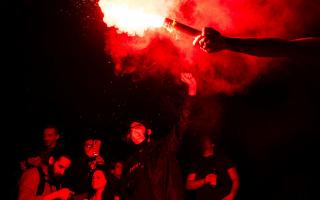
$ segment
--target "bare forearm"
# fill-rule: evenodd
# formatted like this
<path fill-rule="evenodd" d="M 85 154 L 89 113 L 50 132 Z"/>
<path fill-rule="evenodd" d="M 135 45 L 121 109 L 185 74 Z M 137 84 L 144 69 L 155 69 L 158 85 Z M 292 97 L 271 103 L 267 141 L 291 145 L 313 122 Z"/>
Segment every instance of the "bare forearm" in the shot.
<path fill-rule="evenodd" d="M 193 190 L 197 189 L 201 187 L 206 183 L 205 180 L 206 179 L 199 179 L 197 180 L 191 181 L 187 181 L 186 188 L 189 190 Z"/>
<path fill-rule="evenodd" d="M 36 196 L 33 192 L 23 191 L 25 192 L 21 192 L 19 195 L 18 200 L 42 200 L 44 199 L 43 196 Z"/>
<path fill-rule="evenodd" d="M 224 40 L 226 44 L 226 49 L 232 51 L 239 52 L 251 55 L 263 57 L 283 57 L 296 56 L 300 57 L 302 56 L 307 57 L 309 56 L 313 57 L 319 55 L 320 47 L 320 38 L 303 38 L 292 40 L 288 40 L 273 38 L 260 38 L 262 39 L 254 38 L 231 38 L 225 37 Z"/>
<path fill-rule="evenodd" d="M 43 195 L 39 196 L 36 195 L 31 192 L 24 192 L 23 194 L 19 195 L 19 196 L 18 200 L 53 200 L 58 198 L 58 197 L 55 192 L 47 195 Z"/>
<path fill-rule="evenodd" d="M 228 194 L 232 194 L 230 195 L 235 196 L 237 194 L 239 187 L 239 180 L 233 180 L 233 181 L 230 193 Z"/>
<path fill-rule="evenodd" d="M 233 168 L 229 168 L 228 171 L 228 175 L 230 176 L 232 183 L 232 185 L 229 195 L 232 195 L 234 198 L 239 188 L 239 184 L 240 184 L 238 173 L 235 167 L 231 167 Z"/>
<path fill-rule="evenodd" d="M 53 193 L 47 195 L 42 198 L 42 200 L 53 200 L 58 198 L 57 194 L 55 193 L 57 192 L 53 192 Z"/>
<path fill-rule="evenodd" d="M 256 56 L 265 57 L 285 57 L 289 55 L 292 50 L 293 44 L 285 40 L 269 38 L 265 39 L 247 38 L 248 39 L 238 38 L 225 38 L 226 45 L 226 49 L 229 50 Z"/>

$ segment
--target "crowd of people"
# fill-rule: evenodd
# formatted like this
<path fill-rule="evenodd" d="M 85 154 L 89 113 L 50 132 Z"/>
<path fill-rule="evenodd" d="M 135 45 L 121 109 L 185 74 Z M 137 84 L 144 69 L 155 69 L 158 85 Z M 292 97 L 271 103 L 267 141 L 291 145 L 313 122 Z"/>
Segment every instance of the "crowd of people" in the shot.
<path fill-rule="evenodd" d="M 104 136 L 90 135 L 83 140 L 82 149 L 78 149 L 79 155 L 70 155 L 59 142 L 60 138 L 59 130 L 54 126 L 48 126 L 43 129 L 43 143 L 42 148 L 25 152 L 25 156 L 19 161 L 21 173 L 18 182 L 18 200 L 29 200 L 38 199 L 49 200 L 53 199 L 96 200 L 179 200 L 186 199 L 186 191 L 193 195 L 187 199 L 204 200 L 208 199 L 219 200 L 231 200 L 236 199 L 240 183 L 236 165 L 228 158 L 215 151 L 215 143 L 211 137 L 204 137 L 200 139 L 201 153 L 198 160 L 190 160 L 191 165 L 187 170 L 187 176 L 183 178 L 176 155 L 189 123 L 189 118 L 197 91 L 197 82 L 191 73 L 181 73 L 181 81 L 187 85 L 187 94 L 183 104 L 178 122 L 164 138 L 156 141 L 152 140 L 153 129 L 144 119 L 134 119 L 128 124 L 129 128 L 124 137 L 130 147 L 130 156 L 125 160 L 117 160 L 113 162 L 107 162 L 104 154 L 100 151 L 104 144 Z M 301 38 L 294 40 L 286 40 L 274 38 L 232 38 L 224 36 L 215 29 L 207 27 L 203 29 L 202 33 L 194 39 L 194 45 L 199 47 L 206 52 L 211 53 L 223 50 L 228 50 L 255 56 L 268 57 L 289 57 L 316 58 L 320 51 L 320 38 Z"/>
<path fill-rule="evenodd" d="M 196 192 L 195 199 L 223 199 L 227 200 L 235 198 L 239 185 L 239 179 L 235 166 L 232 162 L 216 155 L 210 138 L 203 138 L 203 147 L 202 161 L 189 161 L 195 164 L 187 170 L 189 174 L 184 178 L 181 172 L 181 165 L 178 161 L 177 154 L 189 125 L 190 116 L 197 97 L 197 82 L 191 73 L 181 73 L 181 80 L 187 87 L 186 96 L 181 106 L 177 122 L 170 132 L 160 139 L 153 140 L 153 128 L 145 119 L 132 119 L 128 125 L 128 129 L 122 138 L 130 148 L 129 156 L 124 160 L 120 159 L 110 162 L 106 159 L 107 155 L 100 150 L 106 145 L 104 134 L 86 134 L 81 143 L 80 148 L 76 150 L 77 154 L 71 153 L 67 150 L 66 144 L 61 143 L 61 135 L 59 129 L 52 125 L 44 127 L 42 131 L 42 147 L 28 152 L 19 160 L 21 174 L 17 180 L 18 190 L 18 200 L 24 200 L 41 199 L 45 200 L 58 199 L 66 200 L 70 199 L 77 200 L 140 200 L 144 199 L 149 200 L 179 200 L 186 199 L 187 191 Z"/>

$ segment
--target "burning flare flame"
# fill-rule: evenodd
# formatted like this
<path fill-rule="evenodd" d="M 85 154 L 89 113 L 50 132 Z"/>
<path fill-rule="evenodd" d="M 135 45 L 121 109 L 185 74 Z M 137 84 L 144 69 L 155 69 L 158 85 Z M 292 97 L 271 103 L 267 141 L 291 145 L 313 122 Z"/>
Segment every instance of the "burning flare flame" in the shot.
<path fill-rule="evenodd" d="M 100 0 L 99 5 L 104 15 L 103 21 L 107 24 L 108 27 L 114 27 L 118 28 L 119 32 L 124 32 L 131 36 L 136 35 L 143 36 L 148 29 L 159 28 L 163 26 L 164 22 L 170 7 L 172 3 L 167 0 Z"/>

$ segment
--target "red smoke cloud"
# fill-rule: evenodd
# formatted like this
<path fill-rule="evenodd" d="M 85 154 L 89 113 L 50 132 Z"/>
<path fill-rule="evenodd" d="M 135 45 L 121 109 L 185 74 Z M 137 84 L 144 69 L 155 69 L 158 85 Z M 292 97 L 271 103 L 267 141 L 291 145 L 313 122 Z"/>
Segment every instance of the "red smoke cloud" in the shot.
<path fill-rule="evenodd" d="M 234 92 L 240 91 L 259 75 L 269 68 L 270 59 L 258 58 L 237 53 L 227 52 L 221 52 L 213 54 L 207 54 L 192 46 L 192 37 L 169 32 L 159 29 L 146 32 L 143 37 L 133 36 L 129 36 L 124 33 L 118 34 L 116 28 L 109 28 L 106 34 L 106 52 L 111 55 L 116 65 L 115 72 L 119 74 L 133 73 L 137 74 L 141 77 L 147 76 L 158 75 L 164 72 L 170 72 L 175 75 L 182 71 L 190 71 L 198 78 L 201 88 L 206 91 L 206 94 L 219 93 L 224 93 L 231 94 Z M 166 17 L 174 18 L 178 21 L 194 27 L 200 29 L 205 26 L 212 26 L 225 35 L 237 37 L 275 37 L 290 38 L 303 36 L 306 26 L 312 26 L 314 22 L 314 16 L 319 14 L 320 9 L 315 0 L 309 1 L 298 1 L 286 0 L 282 1 L 274 0 L 262 0 L 258 1 L 254 0 L 180 0 L 174 10 L 170 11 L 171 15 Z"/>

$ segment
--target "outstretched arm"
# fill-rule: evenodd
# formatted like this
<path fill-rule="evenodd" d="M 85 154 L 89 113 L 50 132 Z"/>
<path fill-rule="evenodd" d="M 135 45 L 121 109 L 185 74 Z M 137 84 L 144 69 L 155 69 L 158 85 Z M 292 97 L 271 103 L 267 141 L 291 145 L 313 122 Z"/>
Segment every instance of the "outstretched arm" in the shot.
<path fill-rule="evenodd" d="M 172 151 L 176 151 L 187 128 L 187 125 L 189 121 L 190 111 L 191 113 L 191 108 L 194 102 L 194 99 L 197 93 L 197 84 L 196 80 L 191 73 L 181 73 L 181 81 L 187 85 L 187 93 L 188 95 L 186 99 L 185 99 L 181 109 L 180 117 L 178 123 L 178 125 L 173 129 L 171 134 L 168 135 L 166 143 L 169 147 L 167 148 Z"/>
<path fill-rule="evenodd" d="M 233 38 L 222 35 L 216 30 L 212 28 L 207 27 L 202 29 L 202 34 L 196 37 L 193 43 L 194 45 L 198 45 L 203 51 L 210 53 L 217 52 L 223 50 L 228 50 L 247 54 L 262 57 L 289 57 L 293 56 L 304 57 L 314 57 L 319 56 L 320 48 L 320 37 L 316 37 L 300 38 L 292 40 L 288 40 L 277 38 Z"/>
<path fill-rule="evenodd" d="M 186 98 L 182 107 L 181 114 L 178 125 L 177 136 L 178 134 L 178 139 L 181 139 L 182 136 L 185 132 L 187 128 L 187 123 L 188 125 L 191 109 L 192 105 L 194 100 L 193 100 L 197 93 L 197 84 L 196 80 L 191 73 L 181 73 L 181 81 L 185 83 L 187 85 L 187 89 L 188 97 Z"/>

